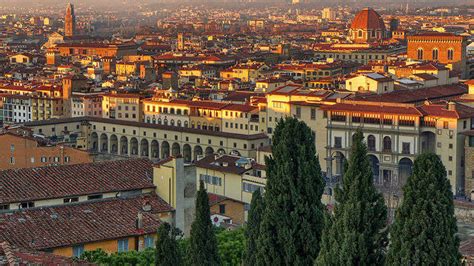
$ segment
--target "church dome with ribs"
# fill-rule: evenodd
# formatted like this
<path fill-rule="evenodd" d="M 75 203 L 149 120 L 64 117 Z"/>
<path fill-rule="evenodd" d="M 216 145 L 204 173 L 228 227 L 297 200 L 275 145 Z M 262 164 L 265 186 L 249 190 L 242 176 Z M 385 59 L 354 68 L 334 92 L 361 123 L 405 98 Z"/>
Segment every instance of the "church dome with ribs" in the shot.
<path fill-rule="evenodd" d="M 351 24 L 351 28 L 354 29 L 370 29 L 375 30 L 379 29 L 381 30 L 385 30 L 385 25 L 382 18 L 376 11 L 371 8 L 365 8 L 357 14 Z"/>
<path fill-rule="evenodd" d="M 350 31 L 350 36 L 353 41 L 358 42 L 370 42 L 379 41 L 383 40 L 386 36 L 386 28 L 384 22 L 382 18 L 374 9 L 370 8 L 363 8 L 355 17 L 351 24 Z"/>

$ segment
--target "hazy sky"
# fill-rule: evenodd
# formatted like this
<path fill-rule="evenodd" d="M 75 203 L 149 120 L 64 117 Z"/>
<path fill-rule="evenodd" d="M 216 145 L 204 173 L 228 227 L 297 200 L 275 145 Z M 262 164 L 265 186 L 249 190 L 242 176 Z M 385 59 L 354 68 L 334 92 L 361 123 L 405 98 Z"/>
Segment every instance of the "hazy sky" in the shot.
<path fill-rule="evenodd" d="M 69 2 L 82 6 L 89 6 L 93 5 L 99 8 L 108 7 L 113 7 L 117 8 L 123 6 L 145 5 L 155 3 L 201 3 L 205 2 L 212 3 L 221 3 L 225 2 L 234 3 L 239 1 L 239 0 L 0 0 L 0 6 L 16 7 L 20 8 L 29 7 L 59 7 L 64 5 Z M 408 1 L 411 6 L 425 6 L 446 5 L 473 4 L 473 0 L 400 0 L 396 1 L 390 0 L 309 0 L 318 5 L 338 4 L 361 5 L 376 6 L 381 3 L 386 3 L 394 5 L 399 5 Z M 251 0 L 257 2 L 265 2 L 282 3 L 289 2 L 289 0 Z M 248 0 L 240 0 L 240 1 L 244 1 L 248 2 Z"/>

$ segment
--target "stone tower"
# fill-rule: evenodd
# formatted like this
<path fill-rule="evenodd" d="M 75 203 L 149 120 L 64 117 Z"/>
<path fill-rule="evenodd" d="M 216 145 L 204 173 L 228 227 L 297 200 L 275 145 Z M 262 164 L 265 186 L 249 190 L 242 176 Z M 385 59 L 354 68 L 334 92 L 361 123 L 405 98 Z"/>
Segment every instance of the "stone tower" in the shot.
<path fill-rule="evenodd" d="M 74 7 L 70 2 L 67 6 L 66 11 L 64 28 L 65 30 L 65 35 L 66 37 L 70 37 L 74 36 L 75 32 L 76 23 L 74 11 Z"/>

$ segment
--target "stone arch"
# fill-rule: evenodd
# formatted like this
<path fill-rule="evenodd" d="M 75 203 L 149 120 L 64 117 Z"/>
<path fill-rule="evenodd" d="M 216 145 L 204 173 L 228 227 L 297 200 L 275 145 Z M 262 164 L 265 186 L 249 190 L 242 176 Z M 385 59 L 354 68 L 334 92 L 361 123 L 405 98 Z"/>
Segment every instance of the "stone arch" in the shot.
<path fill-rule="evenodd" d="M 175 157 L 176 157 L 181 154 L 181 149 L 179 144 L 175 142 L 175 143 L 172 144 L 172 156 Z"/>
<path fill-rule="evenodd" d="M 139 147 L 138 140 L 134 137 L 133 136 L 130 140 L 130 155 L 138 155 L 138 151 Z"/>
<path fill-rule="evenodd" d="M 367 145 L 368 151 L 376 151 L 376 139 L 374 135 L 369 135 L 367 138 Z"/>
<path fill-rule="evenodd" d="M 188 163 L 191 162 L 192 158 L 192 154 L 191 147 L 189 144 L 184 144 L 183 147 L 183 154 L 184 162 Z"/>
<path fill-rule="evenodd" d="M 168 158 L 170 155 L 170 146 L 168 142 L 167 141 L 163 141 L 161 145 L 161 158 L 164 159 Z"/>
<path fill-rule="evenodd" d="M 409 176 L 411 176 L 411 175 L 413 171 L 413 161 L 410 159 L 405 157 L 400 160 L 398 166 L 398 181 L 401 186 L 403 186 L 406 182 Z"/>
<path fill-rule="evenodd" d="M 372 168 L 372 172 L 375 184 L 379 182 L 379 171 L 380 173 L 379 166 L 379 160 L 375 155 L 369 154 L 368 157 L 370 164 Z"/>
<path fill-rule="evenodd" d="M 103 132 L 100 136 L 100 152 L 108 152 L 108 136 L 104 133 Z"/>
<path fill-rule="evenodd" d="M 128 155 L 128 141 L 127 137 L 123 136 L 120 139 L 120 153 L 123 155 Z"/>
<path fill-rule="evenodd" d="M 428 131 L 424 131 L 426 132 L 422 132 L 420 137 L 421 141 L 421 151 L 422 153 L 429 152 L 435 152 L 436 150 L 436 134 L 432 132 Z"/>
<path fill-rule="evenodd" d="M 157 140 L 152 140 L 151 143 L 151 158 L 159 158 L 159 144 Z"/>
<path fill-rule="evenodd" d="M 197 161 L 198 157 L 202 155 L 203 155 L 203 150 L 201 146 L 198 145 L 194 147 L 194 160 Z"/>
<path fill-rule="evenodd" d="M 385 136 L 383 139 L 383 151 L 386 152 L 391 152 L 392 150 L 392 141 L 390 137 L 389 136 Z"/>
<path fill-rule="evenodd" d="M 226 153 L 224 149 L 220 148 L 221 149 L 218 149 L 217 153 L 220 155 L 225 155 Z"/>
<path fill-rule="evenodd" d="M 118 139 L 116 135 L 114 134 L 113 133 L 110 137 L 110 153 L 115 154 L 119 153 L 118 152 Z"/>
<path fill-rule="evenodd" d="M 140 145 L 140 150 L 141 154 L 140 155 L 144 157 L 148 157 L 149 155 L 149 144 L 148 140 L 144 138 L 144 139 L 141 140 Z"/>
<path fill-rule="evenodd" d="M 213 155 L 214 153 L 214 149 L 211 147 L 207 147 L 205 150 L 205 156 Z"/>
<path fill-rule="evenodd" d="M 91 138 L 90 143 L 90 150 L 96 152 L 98 151 L 98 134 L 96 132 L 92 132 L 91 135 L 90 140 Z"/>

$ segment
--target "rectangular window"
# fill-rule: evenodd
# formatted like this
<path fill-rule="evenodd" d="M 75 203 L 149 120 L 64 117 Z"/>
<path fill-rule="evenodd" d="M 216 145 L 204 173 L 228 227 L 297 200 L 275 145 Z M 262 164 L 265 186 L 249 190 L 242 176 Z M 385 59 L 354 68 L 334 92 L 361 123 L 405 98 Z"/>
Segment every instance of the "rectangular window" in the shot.
<path fill-rule="evenodd" d="M 301 107 L 296 107 L 296 116 L 297 118 L 301 118 Z"/>
<path fill-rule="evenodd" d="M 316 110 L 313 108 L 311 108 L 311 120 L 315 120 L 316 118 Z"/>
<path fill-rule="evenodd" d="M 3 211 L 11 209 L 9 208 L 9 204 L 4 204 L 0 205 L 0 212 Z"/>
<path fill-rule="evenodd" d="M 250 183 L 244 182 L 243 181 L 242 190 L 245 192 L 253 193 L 254 191 L 259 190 L 262 192 L 264 191 L 264 188 L 265 187 Z"/>
<path fill-rule="evenodd" d="M 84 246 L 82 245 L 75 245 L 77 246 L 73 246 L 73 257 L 80 258 L 81 256 L 84 252 Z"/>
<path fill-rule="evenodd" d="M 124 252 L 128 251 L 128 239 L 122 239 L 118 240 L 118 252 Z"/>
<path fill-rule="evenodd" d="M 79 200 L 79 198 L 77 197 L 72 197 L 68 198 L 64 198 L 64 203 L 69 203 L 78 202 Z"/>
<path fill-rule="evenodd" d="M 154 248 L 154 240 L 153 236 L 145 236 L 144 240 L 145 248 Z"/>
<path fill-rule="evenodd" d="M 99 195 L 92 195 L 88 196 L 88 200 L 102 199 L 103 197 L 103 195 L 101 194 L 97 194 Z"/>
<path fill-rule="evenodd" d="M 225 214 L 225 213 L 226 207 L 225 209 L 226 205 L 224 204 L 220 204 L 219 207 L 219 213 L 221 214 Z"/>
<path fill-rule="evenodd" d="M 408 142 L 403 142 L 402 145 L 402 153 L 405 154 L 410 154 L 410 143 Z"/>
<path fill-rule="evenodd" d="M 33 208 L 34 206 L 34 202 L 24 202 L 20 204 L 20 209 L 22 209 Z"/>
<path fill-rule="evenodd" d="M 335 137 L 334 140 L 334 148 L 342 148 L 342 137 Z"/>

